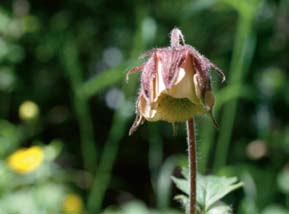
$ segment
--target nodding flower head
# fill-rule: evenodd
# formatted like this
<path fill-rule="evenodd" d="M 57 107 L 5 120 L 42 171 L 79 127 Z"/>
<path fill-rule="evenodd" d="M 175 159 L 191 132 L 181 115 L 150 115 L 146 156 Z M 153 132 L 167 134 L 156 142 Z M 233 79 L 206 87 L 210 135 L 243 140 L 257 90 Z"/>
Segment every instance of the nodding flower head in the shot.
<path fill-rule="evenodd" d="M 170 32 L 171 45 L 168 47 L 152 49 L 141 56 L 147 58 L 145 63 L 131 70 L 127 74 L 127 78 L 132 73 L 142 70 L 140 90 L 136 105 L 136 118 L 129 132 L 130 136 L 144 121 L 156 121 L 161 120 L 173 123 L 178 122 L 183 122 L 195 116 L 205 114 L 209 115 L 216 126 L 218 126 L 213 116 L 212 111 L 214 104 L 214 96 L 212 91 L 209 70 L 212 69 L 220 75 L 223 81 L 225 81 L 225 76 L 223 72 L 208 59 L 199 53 L 196 49 L 189 45 L 185 44 L 184 38 L 181 31 L 176 27 Z"/>

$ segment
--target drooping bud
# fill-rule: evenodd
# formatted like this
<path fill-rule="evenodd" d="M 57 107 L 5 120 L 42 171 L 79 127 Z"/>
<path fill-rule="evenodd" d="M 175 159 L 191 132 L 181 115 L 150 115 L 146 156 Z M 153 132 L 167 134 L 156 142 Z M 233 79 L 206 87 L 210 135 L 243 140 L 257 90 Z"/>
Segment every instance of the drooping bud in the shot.
<path fill-rule="evenodd" d="M 174 28 L 171 33 L 171 46 L 169 47 L 154 49 L 144 54 L 143 57 L 149 57 L 145 63 L 129 71 L 127 75 L 142 70 L 140 91 L 136 105 L 136 118 L 130 130 L 131 135 L 145 120 L 152 121 L 162 120 L 173 123 L 178 122 L 183 122 L 195 116 L 205 114 L 209 115 L 216 127 L 217 124 L 214 118 L 212 112 L 214 104 L 214 96 L 212 91 L 209 70 L 213 68 L 222 78 L 222 82 L 226 79 L 222 71 L 194 48 L 190 45 L 186 45 L 182 33 L 178 28 Z"/>

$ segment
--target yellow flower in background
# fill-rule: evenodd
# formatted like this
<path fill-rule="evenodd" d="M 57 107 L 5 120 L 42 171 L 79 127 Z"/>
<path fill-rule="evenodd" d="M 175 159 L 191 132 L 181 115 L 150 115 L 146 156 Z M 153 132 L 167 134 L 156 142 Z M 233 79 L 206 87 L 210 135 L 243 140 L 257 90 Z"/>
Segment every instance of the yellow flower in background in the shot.
<path fill-rule="evenodd" d="M 37 118 L 39 113 L 39 109 L 37 104 L 31 101 L 26 101 L 22 103 L 19 108 L 19 116 L 22 120 L 26 121 L 28 120 L 32 120 Z"/>
<path fill-rule="evenodd" d="M 41 147 L 37 146 L 32 147 L 18 150 L 9 156 L 7 160 L 8 165 L 14 172 L 25 174 L 37 169 L 40 166 L 44 159 L 44 153 Z"/>
<path fill-rule="evenodd" d="M 72 193 L 71 194 L 67 194 L 64 199 L 63 203 L 63 207 L 64 213 L 69 214 L 81 214 L 83 210 L 83 203 L 81 197 L 79 195 Z"/>

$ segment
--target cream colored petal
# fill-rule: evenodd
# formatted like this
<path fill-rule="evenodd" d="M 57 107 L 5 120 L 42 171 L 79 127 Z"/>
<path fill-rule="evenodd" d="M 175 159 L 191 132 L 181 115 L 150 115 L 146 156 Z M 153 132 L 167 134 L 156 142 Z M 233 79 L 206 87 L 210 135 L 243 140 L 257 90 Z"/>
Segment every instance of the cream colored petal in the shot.
<path fill-rule="evenodd" d="M 140 96 L 138 102 L 138 110 L 142 117 L 143 116 L 146 120 L 151 121 L 155 121 L 159 120 L 159 115 L 156 110 L 152 108 L 151 103 L 148 103 L 146 99 L 142 96 Z"/>
<path fill-rule="evenodd" d="M 155 81 L 153 81 L 153 85 L 152 87 L 154 90 L 154 94 L 153 92 L 154 96 L 152 98 L 152 102 L 156 102 L 161 94 L 162 93 L 163 93 L 167 90 L 164 82 L 162 73 L 163 67 L 162 63 L 160 62 L 162 61 L 158 61 L 157 66 L 157 71 Z"/>
<path fill-rule="evenodd" d="M 199 100 L 201 96 L 200 86 L 199 88 L 200 82 L 199 81 L 199 77 L 197 73 L 195 73 L 193 77 L 194 87 L 195 89 L 194 90 L 197 98 L 198 96 Z"/>
<path fill-rule="evenodd" d="M 174 83 L 171 88 L 166 91 L 166 95 L 167 94 L 175 98 L 187 98 L 191 100 L 193 97 L 194 90 L 193 85 L 192 74 L 187 74 L 191 71 L 187 72 L 182 68 L 180 68 L 179 71 L 177 78 L 177 83 Z"/>
<path fill-rule="evenodd" d="M 196 99 L 194 81 L 194 72 L 191 60 L 190 58 L 187 58 L 184 63 L 179 69 L 177 77 L 171 88 L 166 91 L 166 95 L 167 94 L 175 98 L 187 98 L 193 102 L 194 103 L 196 103 Z"/>

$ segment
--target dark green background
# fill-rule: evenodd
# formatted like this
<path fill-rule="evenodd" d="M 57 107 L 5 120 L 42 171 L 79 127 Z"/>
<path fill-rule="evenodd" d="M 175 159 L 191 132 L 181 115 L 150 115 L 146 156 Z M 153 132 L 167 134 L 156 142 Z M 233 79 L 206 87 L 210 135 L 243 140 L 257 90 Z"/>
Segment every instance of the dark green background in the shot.
<path fill-rule="evenodd" d="M 60 139 L 63 143 L 63 150 L 56 161 L 63 173 L 70 170 L 81 170 L 80 177 L 89 176 L 79 183 L 65 182 L 82 195 L 90 210 L 104 210 L 108 205 L 120 206 L 128 201 L 138 199 L 145 202 L 148 207 L 164 210 L 170 207 L 179 208 L 178 204 L 173 201 L 170 189 L 158 185 L 157 180 L 163 175 L 169 188 L 171 172 L 178 175 L 179 170 L 173 166 L 185 165 L 186 155 L 186 141 L 184 125 L 179 126 L 177 136 L 173 136 L 171 125 L 163 122 L 147 123 L 132 136 L 128 137 L 128 129 L 134 118 L 134 103 L 138 94 L 139 74 L 132 75 L 127 85 L 124 77 L 128 70 L 143 62 L 137 58 L 146 50 L 169 45 L 169 31 L 176 26 L 182 30 L 187 43 L 193 46 L 210 59 L 223 70 L 228 80 L 222 85 L 216 74 L 212 73 L 212 80 L 216 98 L 215 114 L 221 128 L 217 131 L 207 117 L 197 118 L 198 163 L 200 172 L 218 175 L 237 176 L 244 182 L 245 187 L 227 197 L 227 201 L 232 204 L 236 213 L 272 213 L 269 208 L 278 205 L 289 211 L 289 128 L 288 123 L 289 95 L 288 73 L 289 65 L 289 4 L 287 0 L 276 1 L 240 0 L 201 0 L 197 1 L 173 0 L 144 1 L 82 0 L 45 0 L 31 1 L 19 0 L 0 2 L 0 11 L 8 20 L 0 16 L 0 110 L 1 120 L 7 121 L 22 129 L 21 139 L 17 147 L 27 147 L 38 141 L 48 144 L 54 139 Z M 39 106 L 40 115 L 36 122 L 27 124 L 18 118 L 18 108 L 24 100 L 32 100 Z M 254 156 L 261 148 L 267 151 L 262 156 Z M 12 151 L 8 151 L 0 157 L 4 160 Z M 177 190 L 173 186 L 172 193 L 176 194 Z M 8 74 L 10 82 L 4 79 Z"/>

